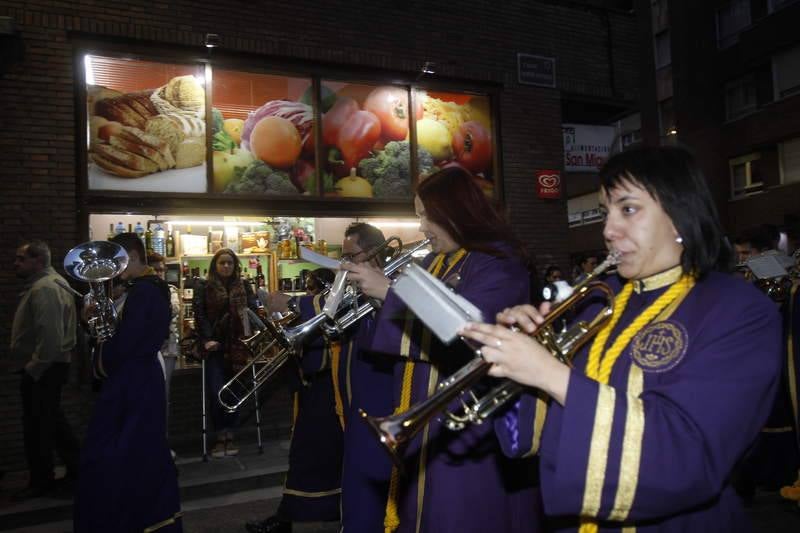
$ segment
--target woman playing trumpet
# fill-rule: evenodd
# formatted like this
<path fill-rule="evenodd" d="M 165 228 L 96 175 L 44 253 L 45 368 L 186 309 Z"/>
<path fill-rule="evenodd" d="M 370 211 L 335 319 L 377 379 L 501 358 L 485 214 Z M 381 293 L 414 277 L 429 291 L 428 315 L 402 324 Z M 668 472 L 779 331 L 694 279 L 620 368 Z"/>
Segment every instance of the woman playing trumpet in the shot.
<path fill-rule="evenodd" d="M 483 354 L 493 365 L 489 374 L 512 379 L 532 388 L 495 426 L 505 452 L 511 456 L 539 453 L 543 501 L 554 531 L 654 531 L 746 531 L 748 520 L 730 483 L 732 471 L 765 422 L 780 372 L 780 320 L 772 302 L 751 286 L 725 273 L 730 257 L 708 188 L 692 157 L 681 148 L 638 148 L 611 157 L 601 172 L 600 204 L 607 217 L 602 232 L 608 248 L 620 253 L 618 276 L 608 281 L 617 292 L 611 321 L 578 353 L 571 368 L 555 359 L 529 336 L 500 325 L 469 325 L 463 335 L 483 344 Z M 505 310 L 497 315 L 498 323 L 533 333 L 548 311 L 546 303 L 538 309 L 525 305 Z"/>
<path fill-rule="evenodd" d="M 384 523 L 373 524 L 362 530 L 371 533 L 385 526 L 385 531 L 460 532 L 504 532 L 536 530 L 538 495 L 533 486 L 530 460 L 515 461 L 503 458 L 489 424 L 454 434 L 443 428 L 441 421 L 435 421 L 411 442 L 405 454 L 406 476 L 399 476 L 396 470 L 392 474 Z M 420 221 L 420 229 L 431 242 L 433 252 L 423 260 L 423 266 L 480 309 L 485 316 L 492 316 L 504 307 L 528 301 L 528 276 L 509 228 L 493 208 L 466 170 L 448 167 L 419 184 L 415 205 Z M 411 405 L 428 398 L 440 380 L 454 372 L 475 355 L 464 345 L 444 346 L 402 304 L 381 271 L 361 265 L 344 265 L 366 295 L 385 301 L 375 324 L 371 349 L 394 356 L 394 412 L 402 412 Z"/>

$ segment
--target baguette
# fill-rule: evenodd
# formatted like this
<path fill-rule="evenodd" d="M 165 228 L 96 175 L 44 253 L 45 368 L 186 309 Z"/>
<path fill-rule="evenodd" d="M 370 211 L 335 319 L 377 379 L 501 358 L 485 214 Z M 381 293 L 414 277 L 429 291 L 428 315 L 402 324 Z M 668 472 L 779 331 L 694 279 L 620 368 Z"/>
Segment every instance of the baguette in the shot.
<path fill-rule="evenodd" d="M 104 170 L 119 177 L 128 178 L 137 178 L 142 177 L 148 174 L 147 172 L 139 170 L 133 170 L 116 164 L 112 161 L 103 157 L 97 153 L 93 153 L 89 155 L 95 163 Z"/>

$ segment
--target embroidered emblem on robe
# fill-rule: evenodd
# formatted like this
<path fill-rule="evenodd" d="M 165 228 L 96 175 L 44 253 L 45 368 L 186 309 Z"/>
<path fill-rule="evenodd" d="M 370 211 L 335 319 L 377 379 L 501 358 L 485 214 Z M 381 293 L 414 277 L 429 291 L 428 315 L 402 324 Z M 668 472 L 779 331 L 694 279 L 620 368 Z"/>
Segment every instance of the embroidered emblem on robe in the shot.
<path fill-rule="evenodd" d="M 646 372 L 664 372 L 672 369 L 683 359 L 688 347 L 688 335 L 685 329 L 681 324 L 670 321 L 663 321 L 648 325 L 635 336 L 631 344 L 631 356 L 635 363 Z"/>

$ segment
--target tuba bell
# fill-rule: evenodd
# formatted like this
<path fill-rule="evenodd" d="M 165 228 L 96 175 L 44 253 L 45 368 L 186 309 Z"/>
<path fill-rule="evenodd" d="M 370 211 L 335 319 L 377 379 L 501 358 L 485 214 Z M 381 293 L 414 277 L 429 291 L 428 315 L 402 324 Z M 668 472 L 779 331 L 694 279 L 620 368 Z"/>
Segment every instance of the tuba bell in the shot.
<path fill-rule="evenodd" d="M 118 244 L 108 241 L 91 241 L 79 245 L 73 248 L 66 254 L 63 265 L 66 273 L 75 279 L 89 284 L 91 291 L 84 296 L 85 303 L 93 304 L 88 319 L 89 334 L 102 343 L 113 335 L 116 330 L 117 312 L 111 295 L 111 280 L 123 272 L 127 267 L 129 259 L 125 250 Z"/>
<path fill-rule="evenodd" d="M 523 386 L 509 379 L 504 379 L 487 393 L 480 397 L 471 389 L 487 375 L 491 364 L 481 357 L 480 347 L 469 341 L 463 339 L 475 352 L 477 357 L 440 383 L 437 389 L 429 398 L 412 406 L 405 412 L 385 417 L 372 417 L 360 409 L 359 415 L 373 430 L 396 464 L 401 465 L 401 448 L 441 412 L 445 414 L 444 426 L 451 430 L 460 430 L 471 424 L 480 425 L 500 408 L 524 390 Z M 568 365 L 579 348 L 598 332 L 613 313 L 614 293 L 608 285 L 596 279 L 618 261 L 618 254 L 614 252 L 580 283 L 573 288 L 573 292 L 563 301 L 554 307 L 532 336 L 559 360 Z M 591 321 L 580 321 L 568 329 L 556 331 L 555 324 L 568 312 L 598 292 L 604 296 L 608 303 Z M 459 412 L 447 411 L 456 399 L 460 400 Z"/>

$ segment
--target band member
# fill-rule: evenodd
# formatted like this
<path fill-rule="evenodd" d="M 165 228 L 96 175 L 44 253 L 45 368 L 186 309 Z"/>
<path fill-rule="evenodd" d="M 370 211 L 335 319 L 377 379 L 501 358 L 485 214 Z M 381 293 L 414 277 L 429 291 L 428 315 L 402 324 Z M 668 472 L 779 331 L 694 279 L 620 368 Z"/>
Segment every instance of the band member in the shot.
<path fill-rule="evenodd" d="M 800 284 L 795 284 L 792 289 L 786 307 L 784 318 L 784 338 L 786 345 L 786 353 L 785 368 L 789 403 L 793 417 L 794 434 L 796 450 L 800 451 L 800 403 L 798 399 L 798 385 L 800 385 Z M 797 473 L 797 477 L 793 484 L 789 486 L 782 487 L 780 493 L 785 498 L 797 502 L 800 507 L 800 468 Z"/>
<path fill-rule="evenodd" d="M 407 477 L 393 471 L 384 521 L 385 530 L 437 532 L 536 531 L 538 493 L 533 485 L 531 461 L 503 459 L 490 423 L 468 428 L 458 433 L 447 431 L 440 420 L 434 422 L 411 442 L 404 457 Z M 454 287 L 456 292 L 474 304 L 488 317 L 505 307 L 528 301 L 529 293 L 528 273 L 506 223 L 494 210 L 483 193 L 463 168 L 451 167 L 432 175 L 419 185 L 415 205 L 420 221 L 420 230 L 430 239 L 433 252 L 424 259 L 423 264 L 432 274 Z M 377 269 L 352 264 L 346 267 L 363 292 L 372 297 L 384 300 L 372 337 L 371 349 L 395 356 L 394 407 L 399 413 L 428 397 L 440 381 L 475 356 L 465 345 L 444 346 L 405 307 L 389 286 L 389 280 Z"/>
<path fill-rule="evenodd" d="M 339 345 L 325 341 L 320 334 L 305 343 L 300 355 L 298 373 L 293 373 L 291 383 L 295 408 L 289 456 L 289 469 L 286 476 L 283 495 L 276 514 L 262 521 L 246 523 L 246 530 L 252 533 L 289 533 L 294 522 L 339 521 L 340 506 L 343 430 L 337 411 L 331 368 L 331 359 L 339 357 Z M 295 297 L 276 292 L 268 295 L 267 307 L 270 312 L 285 312 L 292 308 L 299 312 L 298 323 L 303 323 L 320 314 L 324 305 L 324 295 L 319 293 Z M 332 283 L 333 271 L 318 268 L 314 273 L 315 284 Z"/>
<path fill-rule="evenodd" d="M 118 277 L 128 285 L 115 334 L 98 347 L 94 362 L 95 372 L 104 382 L 89 423 L 82 452 L 74 510 L 74 528 L 76 533 L 137 532 L 145 531 L 174 532 L 182 531 L 177 474 L 166 439 L 166 402 L 164 377 L 157 353 L 170 332 L 170 300 L 167 286 L 146 263 L 144 245 L 136 233 L 122 233 L 111 240 L 122 246 L 129 256 L 128 266 Z"/>
<path fill-rule="evenodd" d="M 601 171 L 600 205 L 606 215 L 603 234 L 608 249 L 621 253 L 617 276 L 608 280 L 616 293 L 611 319 L 579 353 L 570 367 L 557 360 L 531 336 L 549 307 L 518 306 L 497 315 L 498 325 L 470 325 L 463 334 L 483 344 L 483 356 L 492 363 L 491 375 L 509 378 L 533 388 L 494 425 L 508 455 L 539 454 L 544 507 L 553 531 L 690 531 L 748 531 L 748 519 L 729 481 L 733 470 L 766 421 L 780 376 L 780 317 L 773 303 L 753 287 L 723 271 L 731 264 L 731 251 L 725 242 L 710 192 L 692 157 L 681 148 L 636 148 L 612 157 Z M 592 303 L 578 319 L 595 317 L 598 305 Z M 519 326 L 524 332 L 513 332 L 511 325 Z"/>

